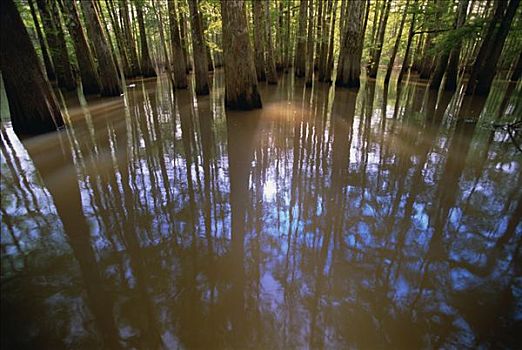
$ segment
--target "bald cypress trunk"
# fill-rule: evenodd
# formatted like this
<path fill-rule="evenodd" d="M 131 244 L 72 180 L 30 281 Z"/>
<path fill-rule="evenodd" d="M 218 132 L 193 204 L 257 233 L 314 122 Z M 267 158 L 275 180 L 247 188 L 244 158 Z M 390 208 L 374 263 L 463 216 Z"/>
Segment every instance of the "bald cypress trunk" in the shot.
<path fill-rule="evenodd" d="M 404 58 L 398 78 L 398 82 L 400 83 L 403 79 L 404 75 L 409 68 L 410 62 L 410 52 L 413 39 L 414 35 L 414 30 L 416 19 L 416 13 L 414 8 L 414 11 L 412 15 L 412 19 L 410 25 Z M 418 0 L 414 0 L 414 2 L 413 6 L 416 7 Z"/>
<path fill-rule="evenodd" d="M 370 64 L 370 68 L 368 74 L 368 76 L 372 78 L 376 78 L 380 61 L 380 57 L 381 57 L 384 40 L 385 32 L 391 6 L 391 0 L 387 0 L 386 7 L 384 8 L 384 12 L 379 27 L 377 35 L 377 44 L 376 42 L 377 47 L 373 50 L 372 58 Z"/>
<path fill-rule="evenodd" d="M 325 74 L 324 81 L 330 83 L 332 82 L 332 75 L 334 63 L 334 49 L 335 41 L 334 43 L 335 35 L 335 28 L 337 9 L 337 0 L 334 0 L 333 10 L 332 17 L 332 24 L 330 28 L 330 32 L 328 50 L 328 54 L 326 70 Z"/>
<path fill-rule="evenodd" d="M 179 11 L 179 25 L 180 31 L 181 45 L 185 59 L 186 71 L 188 73 L 193 69 L 188 52 L 187 29 L 186 30 L 187 23 L 184 15 L 182 11 Z"/>
<path fill-rule="evenodd" d="M 131 33 L 131 27 L 129 17 L 128 4 L 126 0 L 119 0 L 120 20 L 121 18 L 123 37 L 129 61 L 129 77 L 134 77 L 140 74 L 140 69 L 135 45 L 134 40 Z"/>
<path fill-rule="evenodd" d="M 56 77 L 53 65 L 47 47 L 38 19 L 33 2 L 35 0 L 28 0 L 29 5 L 31 14 L 35 27 L 36 32 L 40 46 L 43 58 L 44 66 L 46 71 L 47 77 L 50 81 L 56 80 Z"/>
<path fill-rule="evenodd" d="M 227 108 L 232 109 L 246 110 L 262 107 L 261 99 L 258 91 L 252 50 L 247 29 L 247 23 L 245 9 L 245 1 L 241 0 L 221 0 L 221 9 L 223 28 L 223 42 L 225 78 L 225 104 Z"/>
<path fill-rule="evenodd" d="M 305 78 L 305 82 L 306 86 L 312 86 L 314 68 L 314 12 L 313 1 L 310 0 L 308 3 L 308 21 L 307 44 L 306 53 Z"/>
<path fill-rule="evenodd" d="M 512 22 L 520 2 L 520 0 L 510 0 L 508 5 L 507 0 L 498 2 L 495 15 L 495 19 L 492 24 L 488 29 L 488 32 L 482 44 L 476 61 L 473 66 L 469 81 L 466 90 L 466 94 L 484 95 L 488 94 L 494 77 L 496 73 L 496 67 Z M 497 10 L 501 7 L 507 9 L 503 10 Z M 501 12 L 499 16 L 497 18 L 497 12 Z"/>
<path fill-rule="evenodd" d="M 188 0 L 190 10 L 192 34 L 193 53 L 195 77 L 196 82 L 195 91 L 197 95 L 205 95 L 209 94 L 208 71 L 208 67 L 207 54 L 204 42 L 201 23 L 199 19 L 198 0 Z"/>
<path fill-rule="evenodd" d="M 265 32 L 265 27 L 263 24 L 263 7 L 262 0 L 253 0 L 252 5 L 253 18 L 254 50 L 254 59 L 257 78 L 258 81 L 266 81 L 266 74 L 265 67 L 266 69 L 265 58 L 265 44 L 264 40 Z"/>
<path fill-rule="evenodd" d="M 299 14 L 299 20 L 297 38 L 297 44 L 295 58 L 295 75 L 298 77 L 302 77 L 305 75 L 306 55 L 306 44 L 307 28 L 308 0 L 301 0 Z"/>
<path fill-rule="evenodd" d="M 176 88 L 181 89 L 187 88 L 186 68 L 185 59 L 181 45 L 180 35 L 178 27 L 175 5 L 175 1 L 168 1 L 169 20 L 169 24 L 170 30 L 172 58 L 173 70 Z"/>
<path fill-rule="evenodd" d="M 66 47 L 65 38 L 58 15 L 55 3 L 48 0 L 37 0 L 37 3 L 44 26 L 45 32 L 56 74 L 57 82 L 59 87 L 69 90 L 74 90 L 76 87 L 76 82 L 73 74 Z"/>
<path fill-rule="evenodd" d="M 450 52 L 449 58 L 446 70 L 446 82 L 444 88 L 447 91 L 455 91 L 457 87 L 458 70 L 458 66 L 460 57 L 461 43 L 458 37 L 455 43 Z M 458 11 L 455 28 L 457 30 L 463 26 L 466 18 L 467 11 L 469 0 L 459 0 Z"/>
<path fill-rule="evenodd" d="M 61 113 L 57 102 L 49 83 L 45 78 L 35 51 L 25 27 L 13 1 L 14 0 L 3 0 L 0 12 L 0 68 L 4 82 L 14 131 L 21 134 L 38 134 L 53 131 L 64 125 Z"/>
<path fill-rule="evenodd" d="M 265 37 L 266 41 L 265 45 L 267 54 L 266 60 L 266 64 L 267 82 L 270 84 L 277 84 L 278 81 L 274 53 L 272 42 L 272 32 L 270 20 L 270 5 L 269 0 L 266 1 L 263 7 L 264 20 L 264 25 L 266 29 L 266 35 Z"/>
<path fill-rule="evenodd" d="M 115 63 L 112 56 L 111 51 L 104 32 L 101 26 L 98 15 L 94 6 L 93 0 L 83 0 L 80 2 L 84 12 L 88 33 L 95 49 L 96 56 L 98 60 L 98 66 L 101 88 L 101 96 L 119 96 L 122 92 L 122 88 L 119 79 Z"/>
<path fill-rule="evenodd" d="M 113 0 L 105 0 L 107 6 L 111 24 L 115 34 L 116 45 L 119 56 L 121 67 L 125 76 L 128 77 L 132 76 L 132 73 L 130 69 L 129 59 L 126 51 L 122 32 L 114 5 Z M 113 61 L 117 63 L 115 56 L 113 51 Z M 104 27 L 107 29 L 107 26 Z"/>
<path fill-rule="evenodd" d="M 342 43 L 337 71 L 336 85 L 351 88 L 358 88 L 360 85 L 361 61 L 363 44 L 363 35 L 362 31 L 364 18 L 364 13 L 365 1 L 349 1 L 347 8 L 347 21 Z"/>
<path fill-rule="evenodd" d="M 395 59 L 397 54 L 401 39 L 404 26 L 408 11 L 409 1 L 410 0 L 406 0 L 404 11 L 401 20 L 395 42 L 390 59 L 389 63 L 388 64 L 386 73 L 384 81 L 385 84 L 389 83 L 391 76 Z"/>
<path fill-rule="evenodd" d="M 155 77 L 156 73 L 153 67 L 152 62 L 150 56 L 147 37 L 146 30 L 144 22 L 142 5 L 140 2 L 136 2 L 136 6 L 137 18 L 139 28 L 141 48 L 141 68 L 140 66 L 141 74 L 145 77 Z"/>
<path fill-rule="evenodd" d="M 72 38 L 77 60 L 84 94 L 98 94 L 100 91 L 100 85 L 98 75 L 94 63 L 91 52 L 81 25 L 76 6 L 74 1 L 61 0 L 60 4 L 65 16 L 65 22 L 68 28 L 71 38 Z"/>

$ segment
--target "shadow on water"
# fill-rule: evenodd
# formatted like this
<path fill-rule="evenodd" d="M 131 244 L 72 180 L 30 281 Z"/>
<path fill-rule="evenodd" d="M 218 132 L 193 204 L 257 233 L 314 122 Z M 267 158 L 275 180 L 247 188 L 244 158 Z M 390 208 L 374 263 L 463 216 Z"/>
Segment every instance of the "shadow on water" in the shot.
<path fill-rule="evenodd" d="M 58 133 L 20 141 L 7 124 L 2 126 L 1 147 L 2 348 L 256 348 L 333 348 L 514 347 L 517 340 L 514 330 L 521 317 L 520 246 L 522 231 L 522 157 L 502 130 L 490 128 L 489 123 L 511 122 L 520 103 L 515 92 L 493 93 L 486 101 L 434 92 L 416 81 L 383 88 L 379 82 L 369 81 L 357 92 L 318 83 L 311 89 L 288 74 L 275 86 L 261 86 L 264 109 L 224 115 L 222 72 L 215 71 L 212 95 L 196 98 L 187 91 L 172 92 L 166 79 L 138 81 L 128 87 L 123 99 L 89 99 L 61 96 L 71 127 Z"/>

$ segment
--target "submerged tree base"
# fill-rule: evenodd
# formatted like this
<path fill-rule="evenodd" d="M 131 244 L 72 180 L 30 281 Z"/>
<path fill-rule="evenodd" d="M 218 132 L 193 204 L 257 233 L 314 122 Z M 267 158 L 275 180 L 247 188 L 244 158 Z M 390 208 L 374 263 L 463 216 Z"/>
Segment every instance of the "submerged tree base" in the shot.
<path fill-rule="evenodd" d="M 238 95 L 235 99 L 231 99 L 227 98 L 225 100 L 225 105 L 227 109 L 236 110 L 250 110 L 255 109 L 262 108 L 262 102 L 256 85 L 253 85 L 250 92 L 245 92 Z"/>

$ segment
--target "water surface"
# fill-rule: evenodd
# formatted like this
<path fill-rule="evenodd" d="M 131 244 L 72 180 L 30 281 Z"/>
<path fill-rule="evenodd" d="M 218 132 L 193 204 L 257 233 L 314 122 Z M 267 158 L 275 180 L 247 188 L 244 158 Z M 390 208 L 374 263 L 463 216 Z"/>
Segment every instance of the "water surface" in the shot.
<path fill-rule="evenodd" d="M 512 96 L 513 88 L 495 90 L 487 101 L 433 93 L 422 82 L 411 81 L 385 92 L 379 82 L 368 82 L 357 92 L 316 84 L 312 90 L 287 75 L 278 86 L 261 87 L 264 109 L 248 112 L 224 112 L 222 72 L 215 73 L 211 96 L 197 98 L 187 91 L 172 93 L 165 78 L 134 82 L 123 98 L 79 100 L 74 96 L 61 96 L 71 127 L 63 131 L 20 141 L 7 123 L 1 131 L 1 259 L 2 348 L 133 348 L 242 349 L 341 348 L 374 349 L 513 347 L 521 340 L 515 330 L 522 322 L 522 223 L 522 158 L 504 131 L 491 129 L 490 122 L 513 121 L 521 109 L 520 97 Z"/>

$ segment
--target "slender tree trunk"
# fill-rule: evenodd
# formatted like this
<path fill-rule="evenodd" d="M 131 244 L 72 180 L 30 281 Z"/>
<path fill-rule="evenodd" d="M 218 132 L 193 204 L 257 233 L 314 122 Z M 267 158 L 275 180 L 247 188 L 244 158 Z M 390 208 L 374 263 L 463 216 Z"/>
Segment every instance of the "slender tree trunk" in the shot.
<path fill-rule="evenodd" d="M 143 15 L 143 10 L 141 2 L 136 2 L 137 20 L 139 28 L 139 33 L 141 45 L 141 74 L 145 77 L 155 77 L 156 73 L 153 67 L 149 51 L 147 36 Z M 170 8 L 170 1 L 169 6 Z"/>
<path fill-rule="evenodd" d="M 221 0 L 221 8 L 223 35 L 223 45 L 225 68 L 225 104 L 227 108 L 247 110 L 262 107 L 261 98 L 258 91 L 252 52 L 247 27 L 247 23 L 245 11 L 245 4 L 243 0 Z"/>
<path fill-rule="evenodd" d="M 266 42 L 265 45 L 267 53 L 266 62 L 267 83 L 271 84 L 277 84 L 278 80 L 272 40 L 272 33 L 270 17 L 270 5 L 269 0 L 266 0 L 263 10 L 265 20 L 264 22 L 266 30 L 266 34 L 265 38 Z"/>
<path fill-rule="evenodd" d="M 108 9 L 109 17 L 110 21 L 112 25 L 112 29 L 114 30 L 115 34 L 116 45 L 119 56 L 121 67 L 125 76 L 129 78 L 132 74 L 129 61 L 128 55 L 125 49 L 124 36 L 120 27 L 118 20 L 118 16 L 114 7 L 113 0 L 106 0 L 106 4 Z M 113 59 L 116 64 L 117 61 L 114 54 L 115 50 L 111 50 L 111 54 L 113 55 Z M 110 40 L 109 33 L 107 30 L 107 26 L 105 26 L 106 32 L 108 36 L 107 38 L 108 42 Z"/>
<path fill-rule="evenodd" d="M 0 68 L 5 85 L 11 118 L 14 131 L 20 134 L 38 134 L 56 130 L 64 125 L 59 106 L 49 83 L 46 79 L 31 41 L 13 0 L 3 0 L 0 13 Z"/>
<path fill-rule="evenodd" d="M 185 64 L 185 60 L 183 52 L 181 45 L 180 35 L 178 27 L 176 11 L 175 5 L 176 5 L 174 1 L 168 1 L 169 22 L 170 30 L 173 70 L 176 88 L 181 89 L 187 88 L 187 80 L 186 73 L 187 69 Z"/>
<path fill-rule="evenodd" d="M 308 0 L 308 26 L 307 45 L 306 54 L 307 52 L 305 71 L 305 82 L 306 86 L 312 86 L 313 79 L 314 65 L 314 11 L 313 0 Z"/>
<path fill-rule="evenodd" d="M 179 17 L 181 45 L 185 59 L 186 70 L 187 74 L 193 69 L 190 59 L 188 51 L 188 45 L 187 34 L 188 36 L 187 29 L 187 23 L 184 15 L 182 11 L 179 11 Z"/>
<path fill-rule="evenodd" d="M 330 31 L 328 54 L 326 72 L 324 81 L 330 83 L 332 82 L 332 75 L 334 64 L 334 55 L 335 33 L 335 27 L 337 11 L 337 0 L 332 0 L 334 1 L 332 18 L 332 23 Z"/>
<path fill-rule="evenodd" d="M 212 55 L 210 47 L 207 42 L 205 38 L 205 32 L 206 32 L 208 28 L 208 24 L 206 20 L 202 16 L 201 12 L 198 12 L 200 21 L 201 24 L 202 22 L 202 30 L 205 48 L 206 50 L 207 59 L 208 67 L 208 71 L 213 71 L 214 67 Z"/>
<path fill-rule="evenodd" d="M 165 61 L 165 65 L 168 77 L 171 83 L 172 89 L 175 90 L 176 86 L 171 68 L 171 65 L 168 53 L 167 45 L 164 32 L 162 13 L 161 2 L 157 6 L 156 1 L 158 0 L 152 0 L 152 4 L 155 15 L 159 25 L 160 43 L 162 50 L 163 48 L 163 53 Z"/>
<path fill-rule="evenodd" d="M 510 78 L 511 81 L 515 82 L 519 80 L 522 74 L 522 51 L 519 55 L 517 62 L 513 71 Z"/>
<path fill-rule="evenodd" d="M 459 62 L 460 58 L 461 42 L 458 38 L 456 43 L 454 43 L 452 48 L 450 54 L 446 70 L 446 81 L 444 89 L 447 91 L 455 91 L 457 87 L 458 69 Z M 463 26 L 466 19 L 466 16 L 469 3 L 469 0 L 461 0 L 459 1 L 457 18 L 455 28 L 457 30 Z"/>
<path fill-rule="evenodd" d="M 72 39 L 78 63 L 80 76 L 84 94 L 96 94 L 100 93 L 100 85 L 98 75 L 95 68 L 94 61 L 81 24 L 76 5 L 73 1 L 66 1 L 60 0 L 60 4 L 65 17 L 65 21 Z"/>
<path fill-rule="evenodd" d="M 48 0 L 37 0 L 37 4 L 40 12 L 50 51 L 56 74 L 58 86 L 65 89 L 70 90 L 76 89 L 76 83 L 68 56 L 65 38 L 58 15 L 55 3 Z"/>
<path fill-rule="evenodd" d="M 392 72 L 395 59 L 397 54 L 401 39 L 404 26 L 408 11 L 409 4 L 409 0 L 406 0 L 404 11 L 401 20 L 395 43 L 391 54 L 386 73 L 384 81 L 385 84 L 388 84 L 391 77 Z"/>
<path fill-rule="evenodd" d="M 285 38 L 284 59 L 284 73 L 288 73 L 291 62 L 290 58 L 291 50 L 291 45 L 290 41 L 291 37 L 290 28 L 291 20 L 290 22 L 291 16 L 291 9 L 292 3 L 288 2 L 285 15 L 285 23 L 286 27 L 285 34 Z"/>
<path fill-rule="evenodd" d="M 36 32 L 42 53 L 44 65 L 46 71 L 47 77 L 50 81 L 56 80 L 56 75 L 54 69 L 47 47 L 37 16 L 33 2 L 35 0 L 28 0 L 29 5 L 31 14 L 35 27 Z"/>
<path fill-rule="evenodd" d="M 343 36 L 344 40 L 342 43 L 337 70 L 337 74 L 336 85 L 351 88 L 358 88 L 360 84 L 362 50 L 364 34 L 362 32 L 364 17 L 364 13 L 365 1 L 350 1 L 347 7 L 348 17 L 347 19 L 346 30 Z"/>
<path fill-rule="evenodd" d="M 265 50 L 265 42 L 264 37 L 266 36 L 265 31 L 263 11 L 263 5 L 262 0 L 253 0 L 252 5 L 253 24 L 254 44 L 254 60 L 257 78 L 258 81 L 266 81 L 266 75 Z"/>
<path fill-rule="evenodd" d="M 326 73 L 327 62 L 328 48 L 328 41 L 329 37 L 327 36 L 330 32 L 331 18 L 332 4 L 333 4 L 332 0 L 328 0 L 326 9 L 325 10 L 326 14 L 325 15 L 325 20 L 323 23 L 323 32 L 320 43 L 319 69 L 318 80 L 321 81 L 325 81 Z"/>
<path fill-rule="evenodd" d="M 123 30 L 123 37 L 129 60 L 129 65 L 130 77 L 134 77 L 140 74 L 140 70 L 136 48 L 134 40 L 131 33 L 131 27 L 129 17 L 128 4 L 126 0 L 119 0 L 119 7 L 120 13 L 121 27 Z"/>
<path fill-rule="evenodd" d="M 96 56 L 98 60 L 98 65 L 102 96 L 119 96 L 122 92 L 122 88 L 118 76 L 118 72 L 108 43 L 101 25 L 92 0 L 84 0 L 80 2 L 85 15 L 87 28 L 91 41 L 94 45 Z"/>
<path fill-rule="evenodd" d="M 209 94 L 208 73 L 208 67 L 207 54 L 202 32 L 201 23 L 199 19 L 198 0 L 188 0 L 190 10 L 192 34 L 192 42 L 194 63 L 195 77 L 196 82 L 195 91 L 197 95 L 205 95 Z"/>
<path fill-rule="evenodd" d="M 403 80 L 404 75 L 409 68 L 410 56 L 410 52 L 413 39 L 414 35 L 414 30 L 417 12 L 413 11 L 412 19 L 409 30 L 408 39 L 405 52 L 403 63 L 398 78 L 398 83 L 399 83 Z M 416 6 L 418 2 L 418 0 L 414 0 L 414 4 L 413 5 L 415 9 L 416 10 Z"/>
<path fill-rule="evenodd" d="M 300 7 L 299 16 L 299 20 L 297 38 L 297 44 L 295 58 L 295 75 L 298 77 L 302 77 L 305 75 L 306 55 L 306 46 L 307 24 L 308 2 L 309 0 L 301 0 Z"/>
<path fill-rule="evenodd" d="M 496 26 L 493 28 L 494 34 L 486 36 L 479 52 L 479 57 L 483 46 L 486 46 L 483 60 L 479 61 L 478 57 L 472 70 L 466 91 L 467 95 L 475 94 L 476 95 L 488 95 L 494 77 L 496 73 L 496 67 L 512 22 L 520 2 L 520 0 L 510 0 L 506 10 L 500 20 L 498 30 Z M 491 42 L 485 40 L 489 37 L 492 38 Z M 497 6 L 501 6 L 499 3 Z"/>
<path fill-rule="evenodd" d="M 372 78 L 376 78 L 378 70 L 381 55 L 384 41 L 385 32 L 391 6 L 391 0 L 387 0 L 382 19 L 381 23 L 379 25 L 379 30 L 378 30 L 376 47 L 373 51 L 372 59 L 370 63 L 370 67 L 368 76 Z"/>
<path fill-rule="evenodd" d="M 325 7 L 326 5 L 326 1 L 319 1 L 317 4 L 317 30 L 315 38 L 315 50 L 314 63 L 313 67 L 314 71 L 319 70 L 319 62 L 321 51 L 321 45 L 323 34 L 326 9 Z"/>

